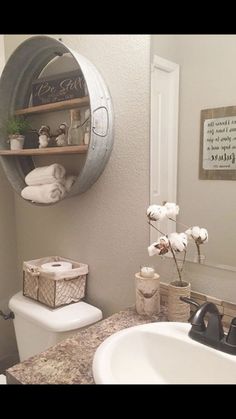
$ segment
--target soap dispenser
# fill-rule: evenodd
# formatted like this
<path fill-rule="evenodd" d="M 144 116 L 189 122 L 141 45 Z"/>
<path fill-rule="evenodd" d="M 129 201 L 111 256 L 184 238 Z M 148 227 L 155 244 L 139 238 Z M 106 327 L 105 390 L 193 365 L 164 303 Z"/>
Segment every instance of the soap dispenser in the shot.
<path fill-rule="evenodd" d="M 143 315 L 147 315 L 151 316 L 160 312 L 160 277 L 155 271 L 152 267 L 140 266 L 140 272 L 135 274 L 135 289 L 136 303 L 135 305 L 137 313 Z"/>

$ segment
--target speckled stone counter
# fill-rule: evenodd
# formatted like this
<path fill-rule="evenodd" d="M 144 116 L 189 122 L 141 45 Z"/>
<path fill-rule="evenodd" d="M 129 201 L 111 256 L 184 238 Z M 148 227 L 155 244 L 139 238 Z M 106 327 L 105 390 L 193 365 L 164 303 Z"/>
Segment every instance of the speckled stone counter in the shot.
<path fill-rule="evenodd" d="M 12 367 L 6 371 L 7 381 L 8 384 L 94 384 L 92 369 L 92 363 L 94 354 L 97 348 L 107 337 L 116 332 L 125 328 L 141 324 L 158 321 L 167 321 L 167 312 L 165 307 L 161 307 L 161 311 L 159 315 L 149 316 L 142 316 L 137 314 L 133 307 L 115 314 L 93 325 L 78 332 L 71 338 L 65 340 L 38 355 L 32 357 L 27 360 Z"/>

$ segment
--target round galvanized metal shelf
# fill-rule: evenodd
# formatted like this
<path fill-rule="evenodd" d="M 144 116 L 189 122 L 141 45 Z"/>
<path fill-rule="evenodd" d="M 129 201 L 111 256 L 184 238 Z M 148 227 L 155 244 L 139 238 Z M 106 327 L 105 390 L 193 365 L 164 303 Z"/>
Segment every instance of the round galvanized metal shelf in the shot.
<path fill-rule="evenodd" d="M 76 181 L 71 190 L 66 197 L 71 197 L 84 192 L 90 188 L 102 173 L 109 158 L 113 144 L 113 111 L 111 98 L 107 87 L 102 77 L 94 65 L 84 57 L 63 44 L 63 43 L 53 38 L 46 36 L 34 36 L 22 43 L 13 53 L 4 68 L 0 81 L 0 124 L 2 125 L 9 116 L 15 114 L 23 113 L 27 114 L 27 110 L 31 94 L 31 86 L 33 81 L 39 76 L 43 69 L 55 56 L 59 56 L 69 52 L 77 62 L 85 79 L 88 91 L 91 120 L 90 131 L 90 139 L 87 151 L 78 151 L 78 153 L 86 152 L 86 156 L 84 164 L 80 171 Z M 13 155 L 9 153 L 4 154 L 6 150 L 6 139 L 1 133 L 0 140 L 0 147 L 3 153 L 0 157 L 0 161 L 4 171 L 10 183 L 16 192 L 20 194 L 22 189 L 26 186 L 24 180 L 26 175 L 35 167 L 32 157 L 19 152 L 19 155 Z M 65 154 L 70 153 L 66 146 Z M 37 205 L 53 205 L 51 204 L 34 204 Z M 49 153 L 48 149 L 45 150 L 45 154 Z M 61 155 L 64 150 L 60 150 Z M 41 156 L 44 153 L 40 151 Z"/>

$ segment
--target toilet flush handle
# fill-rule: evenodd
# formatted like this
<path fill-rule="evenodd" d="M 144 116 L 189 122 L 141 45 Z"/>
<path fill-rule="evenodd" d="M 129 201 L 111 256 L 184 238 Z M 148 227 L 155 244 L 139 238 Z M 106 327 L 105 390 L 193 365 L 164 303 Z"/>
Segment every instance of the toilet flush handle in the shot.
<path fill-rule="evenodd" d="M 2 316 L 4 320 L 13 319 L 15 318 L 15 316 L 12 310 L 11 312 L 10 310 L 9 314 L 6 314 L 1 311 L 3 310 L 0 310 L 0 316 Z"/>

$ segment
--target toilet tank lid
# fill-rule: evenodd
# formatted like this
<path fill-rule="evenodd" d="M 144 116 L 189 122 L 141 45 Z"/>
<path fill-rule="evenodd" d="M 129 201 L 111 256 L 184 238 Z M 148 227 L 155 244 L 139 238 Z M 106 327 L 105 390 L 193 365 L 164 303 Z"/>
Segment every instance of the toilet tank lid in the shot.
<path fill-rule="evenodd" d="M 45 329 L 54 332 L 61 332 L 73 330 L 87 326 L 102 319 L 102 311 L 96 307 L 82 301 L 54 309 L 51 309 L 27 297 L 23 296 L 22 292 L 19 292 L 12 297 L 9 302 L 9 308 L 13 311 L 15 315 L 19 315 Z"/>

